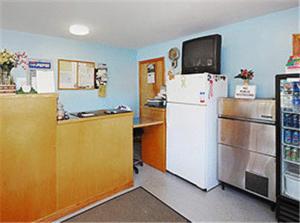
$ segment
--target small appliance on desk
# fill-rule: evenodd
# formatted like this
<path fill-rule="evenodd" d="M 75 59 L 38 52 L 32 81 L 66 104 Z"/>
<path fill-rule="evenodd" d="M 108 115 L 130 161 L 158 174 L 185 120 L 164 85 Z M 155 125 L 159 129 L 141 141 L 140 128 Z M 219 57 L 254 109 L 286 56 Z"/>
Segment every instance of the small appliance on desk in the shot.
<path fill-rule="evenodd" d="M 119 105 L 113 109 L 109 109 L 104 111 L 105 114 L 116 114 L 120 113 L 131 112 L 132 110 L 129 106 L 125 105 Z"/>
<path fill-rule="evenodd" d="M 161 86 L 160 92 L 152 99 L 148 99 L 146 105 L 150 107 L 152 107 L 165 108 L 166 106 L 166 88 L 165 86 Z"/>
<path fill-rule="evenodd" d="M 96 116 L 94 113 L 90 112 L 78 112 L 76 116 L 80 118 L 84 118 Z"/>
<path fill-rule="evenodd" d="M 150 107 L 155 107 L 162 108 L 166 107 L 166 100 L 160 99 L 148 99 L 146 105 Z"/>

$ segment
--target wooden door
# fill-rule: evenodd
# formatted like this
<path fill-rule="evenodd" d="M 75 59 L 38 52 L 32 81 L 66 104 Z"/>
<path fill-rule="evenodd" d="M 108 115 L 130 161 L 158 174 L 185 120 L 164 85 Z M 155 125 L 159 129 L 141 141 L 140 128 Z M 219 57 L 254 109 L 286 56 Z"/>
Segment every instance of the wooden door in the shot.
<path fill-rule="evenodd" d="M 147 99 L 150 99 L 155 97 L 160 90 L 161 86 L 165 84 L 165 72 L 164 61 L 164 57 L 159 57 L 161 58 L 158 58 L 142 61 L 139 62 L 139 82 L 140 112 L 140 116 L 142 116 L 143 110 L 144 105 L 147 103 Z M 148 73 L 148 68 L 150 65 L 154 65 L 155 69 L 154 76 L 154 80 L 148 77 L 149 71 Z"/>

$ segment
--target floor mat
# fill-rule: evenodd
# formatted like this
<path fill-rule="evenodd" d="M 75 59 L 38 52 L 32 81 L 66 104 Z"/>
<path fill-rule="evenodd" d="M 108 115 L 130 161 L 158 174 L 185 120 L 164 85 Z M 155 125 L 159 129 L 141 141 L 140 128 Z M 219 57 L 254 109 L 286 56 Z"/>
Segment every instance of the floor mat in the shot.
<path fill-rule="evenodd" d="M 90 209 L 82 213 L 70 218 L 63 222 L 190 222 L 189 220 L 174 210 L 155 196 L 141 186 L 135 189 L 116 197 Z"/>

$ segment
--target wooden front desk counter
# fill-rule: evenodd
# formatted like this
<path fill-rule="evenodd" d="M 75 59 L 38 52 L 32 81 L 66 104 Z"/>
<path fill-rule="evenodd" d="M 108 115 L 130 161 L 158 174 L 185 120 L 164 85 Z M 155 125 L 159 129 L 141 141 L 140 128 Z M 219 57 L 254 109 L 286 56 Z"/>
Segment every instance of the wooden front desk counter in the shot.
<path fill-rule="evenodd" d="M 85 205 L 91 201 L 95 201 L 100 199 L 104 193 L 112 193 L 133 185 L 133 167 L 132 169 L 133 152 L 132 145 L 133 141 L 132 137 L 133 113 L 124 113 L 115 115 L 107 115 L 96 117 L 73 120 L 62 121 L 58 123 L 57 130 L 57 188 L 57 208 L 62 209 L 73 206 L 81 203 Z"/>
<path fill-rule="evenodd" d="M 15 221 L 21 221 L 25 222 L 35 220 L 41 217 L 48 215 L 56 210 L 56 186 L 55 169 L 56 165 L 55 161 L 56 127 L 56 103 L 57 95 L 53 94 L 46 94 L 44 95 L 12 95 L 0 96 L 0 222 Z"/>
<path fill-rule="evenodd" d="M 129 187 L 133 185 L 132 154 L 132 140 L 133 113 L 127 113 L 56 122 L 56 103 L 57 95 L 53 94 L 43 95 L 24 95 L 0 96 L 0 203 L 0 222 L 15 221 L 48 221 L 56 219 L 98 200 Z"/>

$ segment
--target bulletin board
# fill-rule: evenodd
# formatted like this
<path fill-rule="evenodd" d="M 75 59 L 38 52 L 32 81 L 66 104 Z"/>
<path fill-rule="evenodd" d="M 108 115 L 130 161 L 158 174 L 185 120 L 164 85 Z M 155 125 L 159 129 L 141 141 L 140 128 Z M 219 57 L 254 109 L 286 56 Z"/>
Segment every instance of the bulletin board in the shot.
<path fill-rule="evenodd" d="M 82 90 L 95 89 L 94 85 L 95 81 L 95 63 L 93 62 L 82 61 L 72 60 L 59 59 L 58 62 L 58 89 L 61 90 Z"/>

